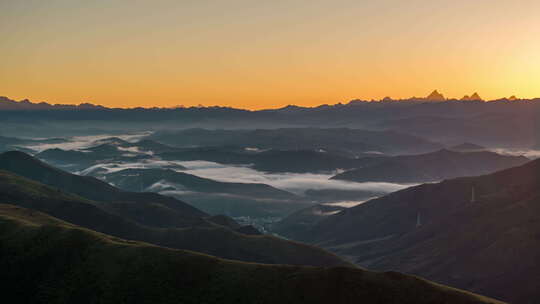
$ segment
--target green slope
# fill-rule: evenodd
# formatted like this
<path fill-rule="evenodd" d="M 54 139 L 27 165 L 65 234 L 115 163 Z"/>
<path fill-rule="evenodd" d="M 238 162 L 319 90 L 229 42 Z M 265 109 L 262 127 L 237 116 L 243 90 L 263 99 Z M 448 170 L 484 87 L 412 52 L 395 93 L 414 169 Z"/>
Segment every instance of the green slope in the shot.
<path fill-rule="evenodd" d="M 325 268 L 254 264 L 229 261 L 187 251 L 168 249 L 144 243 L 122 240 L 72 225 L 35 211 L 9 205 L 0 205 L 0 278 L 2 282 L 3 298 L 16 299 L 18 303 L 391 303 L 449 303 L 453 304 L 500 303 L 483 297 L 431 283 L 421 279 L 396 273 L 377 273 L 351 268 Z"/>

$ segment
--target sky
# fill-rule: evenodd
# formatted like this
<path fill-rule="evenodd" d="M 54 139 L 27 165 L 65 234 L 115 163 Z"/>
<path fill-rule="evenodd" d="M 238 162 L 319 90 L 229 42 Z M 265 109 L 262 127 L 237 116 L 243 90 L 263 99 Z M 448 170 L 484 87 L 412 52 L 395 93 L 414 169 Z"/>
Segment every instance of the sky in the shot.
<path fill-rule="evenodd" d="M 477 91 L 486 100 L 514 95 L 524 98 L 540 97 L 540 1 L 534 0 L 407 0 L 309 0 L 268 1 L 238 0 L 174 0 L 95 0 L 91 1 L 75 0 L 0 0 L 0 95 L 18 100 L 26 98 L 36 101 L 76 104 L 88 102 L 114 107 L 219 105 L 251 109 L 275 108 L 291 104 L 306 106 L 344 102 L 355 99 L 407 98 L 413 96 L 425 96 L 436 88 L 448 97 L 461 97 Z"/>

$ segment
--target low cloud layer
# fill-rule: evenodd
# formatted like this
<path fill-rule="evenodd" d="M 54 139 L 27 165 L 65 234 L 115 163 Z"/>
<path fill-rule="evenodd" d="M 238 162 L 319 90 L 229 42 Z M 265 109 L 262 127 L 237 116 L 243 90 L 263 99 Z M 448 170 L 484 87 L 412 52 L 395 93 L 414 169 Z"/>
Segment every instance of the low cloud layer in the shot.
<path fill-rule="evenodd" d="M 108 173 L 118 172 L 125 169 L 163 169 L 170 168 L 175 169 L 178 165 L 179 162 L 168 161 L 152 159 L 137 161 L 132 162 L 112 163 L 103 163 L 94 165 L 76 173 L 82 175 L 90 175 L 100 171 L 100 170 L 104 170 Z M 181 171 L 180 169 L 176 171 Z"/>
<path fill-rule="evenodd" d="M 179 172 L 184 172 L 198 176 L 224 182 L 251 183 L 260 183 L 267 184 L 273 187 L 301 195 L 306 191 L 311 189 L 316 190 L 326 190 L 324 189 L 355 191 L 365 191 L 385 193 L 393 192 L 411 186 L 402 184 L 375 182 L 370 182 L 360 183 L 337 180 L 330 180 L 331 174 L 295 173 L 267 173 L 255 170 L 247 166 L 234 166 L 226 165 L 205 161 L 175 161 L 153 160 L 138 161 L 140 162 L 99 164 L 86 169 L 78 173 L 85 175 L 100 170 L 105 170 L 110 173 L 130 168 L 148 169 L 151 168 L 170 168 Z M 179 165 L 186 167 L 186 170 L 175 169 Z"/>
<path fill-rule="evenodd" d="M 341 207 L 350 208 L 364 203 L 370 200 L 377 198 L 378 197 L 372 197 L 370 198 L 365 200 L 355 201 L 343 201 L 332 203 L 324 203 L 323 205 L 333 206 L 337 206 Z"/>
<path fill-rule="evenodd" d="M 519 156 L 524 156 L 531 159 L 535 159 L 540 158 L 540 150 L 526 149 L 514 149 L 494 148 L 496 149 L 491 149 L 493 152 L 504 155 Z"/>
<path fill-rule="evenodd" d="M 116 137 L 129 142 L 134 142 L 150 134 L 149 132 L 145 132 L 141 133 L 124 135 L 119 135 L 107 134 L 87 136 L 78 136 L 70 137 L 66 138 L 67 142 L 57 143 L 45 143 L 32 145 L 26 145 L 25 147 L 33 150 L 39 152 L 49 149 L 57 148 L 65 150 L 79 150 L 91 147 L 95 145 L 95 142 L 108 138 L 112 137 Z"/>
<path fill-rule="evenodd" d="M 254 183 L 262 183 L 297 194 L 302 194 L 308 189 L 319 190 L 327 189 L 342 190 L 369 191 L 388 193 L 396 191 L 410 186 L 400 184 L 373 182 L 359 183 L 336 180 L 329 180 L 332 174 L 294 173 L 267 173 L 255 170 L 247 166 L 231 166 L 205 161 L 185 161 L 183 162 L 174 162 L 187 168 L 185 172 L 202 177 L 225 182 Z"/>

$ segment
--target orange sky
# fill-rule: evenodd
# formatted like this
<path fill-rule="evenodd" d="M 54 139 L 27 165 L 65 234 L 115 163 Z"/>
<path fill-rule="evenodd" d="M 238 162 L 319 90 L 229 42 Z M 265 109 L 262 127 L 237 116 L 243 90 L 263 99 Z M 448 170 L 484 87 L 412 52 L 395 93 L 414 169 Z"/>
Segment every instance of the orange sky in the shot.
<path fill-rule="evenodd" d="M 424 96 L 436 88 L 448 97 L 458 97 L 478 91 L 482 97 L 490 99 L 514 95 L 525 98 L 540 97 L 540 1 L 435 0 L 321 1 L 280 0 L 268 1 L 189 1 L 96 0 L 91 1 L 53 0 L 0 1 L 0 94 L 11 98 L 74 104 L 90 102 L 114 107 L 196 105 L 220 105 L 254 109 L 276 107 L 292 104 L 311 106 L 327 103 L 345 102 L 352 99 L 378 99 L 388 96 L 396 98 Z"/>

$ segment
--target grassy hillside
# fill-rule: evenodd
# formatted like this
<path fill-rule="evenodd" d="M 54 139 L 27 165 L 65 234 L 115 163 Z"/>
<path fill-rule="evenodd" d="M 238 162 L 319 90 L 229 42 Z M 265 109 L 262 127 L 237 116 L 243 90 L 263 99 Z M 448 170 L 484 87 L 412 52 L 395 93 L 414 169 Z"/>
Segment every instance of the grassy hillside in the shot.
<path fill-rule="evenodd" d="M 395 273 L 377 273 L 351 268 L 325 268 L 254 264 L 229 261 L 187 251 L 168 249 L 144 243 L 123 240 L 78 227 L 35 211 L 9 205 L 0 205 L 0 275 L 4 298 L 17 299 L 18 303 L 276 303 L 412 303 L 417 304 L 430 303 L 447 304 L 500 303 L 486 298 L 436 284 L 414 277 Z"/>
<path fill-rule="evenodd" d="M 266 235 L 249 235 L 232 230 L 225 223 L 219 224 L 213 219 L 198 218 L 196 222 L 182 228 L 160 228 L 144 225 L 132 218 L 126 217 L 110 211 L 111 202 L 96 202 L 32 181 L 5 171 L 0 171 L 0 197 L 4 201 L 27 208 L 31 208 L 51 215 L 74 224 L 122 238 L 133 240 L 139 240 L 173 248 L 187 249 L 231 259 L 254 262 L 261 262 L 274 264 L 319 265 L 323 266 L 350 265 L 335 255 L 319 248 Z"/>

